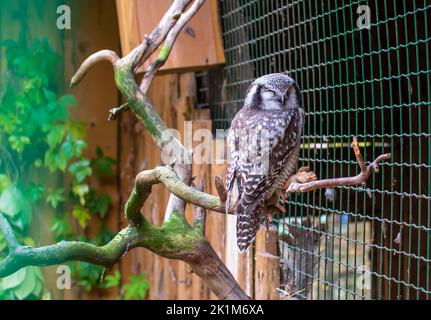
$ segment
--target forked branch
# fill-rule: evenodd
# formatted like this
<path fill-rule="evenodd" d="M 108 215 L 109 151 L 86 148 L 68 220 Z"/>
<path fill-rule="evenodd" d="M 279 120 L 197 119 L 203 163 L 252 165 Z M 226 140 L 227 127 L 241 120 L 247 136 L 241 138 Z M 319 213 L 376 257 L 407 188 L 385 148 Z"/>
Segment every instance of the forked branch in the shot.
<path fill-rule="evenodd" d="M 299 182 L 293 178 L 293 180 L 288 187 L 286 193 L 292 193 L 307 192 L 318 189 L 327 188 L 331 188 L 339 186 L 344 186 L 365 185 L 369 177 L 372 172 L 379 172 L 379 163 L 383 161 L 388 160 L 392 157 L 390 153 L 381 155 L 376 158 L 372 163 L 367 166 L 364 161 L 358 145 L 357 138 L 353 138 L 353 141 L 351 145 L 354 151 L 361 172 L 357 175 L 352 177 L 345 177 L 329 179 L 309 181 L 310 182 Z"/>

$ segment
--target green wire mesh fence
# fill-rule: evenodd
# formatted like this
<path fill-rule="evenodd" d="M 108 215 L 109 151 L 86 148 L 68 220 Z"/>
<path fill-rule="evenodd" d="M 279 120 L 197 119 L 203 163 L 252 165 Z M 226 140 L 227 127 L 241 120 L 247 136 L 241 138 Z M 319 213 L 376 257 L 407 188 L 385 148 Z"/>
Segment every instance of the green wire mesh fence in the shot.
<path fill-rule="evenodd" d="M 322 178 L 356 175 L 359 169 L 349 144 L 354 136 L 359 139 L 362 153 L 368 162 L 383 153 L 392 152 L 392 159 L 382 164 L 380 174 L 374 174 L 365 187 L 342 187 L 289 196 L 286 214 L 278 219 L 282 278 L 281 289 L 294 287 L 298 297 L 310 299 L 429 299 L 431 295 L 431 149 L 431 101 L 430 56 L 431 2 L 406 0 L 334 1 L 308 0 L 297 1 L 277 0 L 221 0 L 220 6 L 223 35 L 227 63 L 223 69 L 199 75 L 197 81 L 206 87 L 200 91 L 201 107 L 210 106 L 215 129 L 228 127 L 233 116 L 242 105 L 246 88 L 256 77 L 273 72 L 286 72 L 297 81 L 301 89 L 306 113 L 306 123 L 302 142 L 300 166 L 308 166 Z"/>

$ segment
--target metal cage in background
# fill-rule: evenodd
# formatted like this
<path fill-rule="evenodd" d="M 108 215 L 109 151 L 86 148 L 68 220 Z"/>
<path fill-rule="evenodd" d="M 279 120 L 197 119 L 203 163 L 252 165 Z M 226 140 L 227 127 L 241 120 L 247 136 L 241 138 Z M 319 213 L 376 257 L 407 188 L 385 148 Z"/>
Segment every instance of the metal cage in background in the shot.
<path fill-rule="evenodd" d="M 255 78 L 271 72 L 286 72 L 299 83 L 306 114 L 306 124 L 302 139 L 300 165 L 307 165 L 322 178 L 356 175 L 359 169 L 350 146 L 351 138 L 358 137 L 365 160 L 371 160 L 383 153 L 392 152 L 392 160 L 381 164 L 380 174 L 373 174 L 365 187 L 341 187 L 290 196 L 287 205 L 287 213 L 278 219 L 279 234 L 295 233 L 297 241 L 288 243 L 280 241 L 281 268 L 285 285 L 297 286 L 299 297 L 311 299 L 429 299 L 431 295 L 431 110 L 430 48 L 431 42 L 431 1 L 372 0 L 368 1 L 274 0 L 220 0 L 222 30 L 227 62 L 223 69 L 199 75 L 201 107 L 210 106 L 215 129 L 228 127 L 233 116 L 242 105 L 246 89 Z M 365 13 L 371 18 L 368 25 L 358 24 Z"/>

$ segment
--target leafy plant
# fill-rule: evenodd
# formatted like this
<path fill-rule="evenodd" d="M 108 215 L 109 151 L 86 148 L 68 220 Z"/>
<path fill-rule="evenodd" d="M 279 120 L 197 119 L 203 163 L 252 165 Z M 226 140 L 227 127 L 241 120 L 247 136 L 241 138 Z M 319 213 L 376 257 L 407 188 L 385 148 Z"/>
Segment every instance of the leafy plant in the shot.
<path fill-rule="evenodd" d="M 125 284 L 122 289 L 123 295 L 125 300 L 139 300 L 144 299 L 148 290 L 150 286 L 148 281 L 147 278 L 146 273 L 143 273 L 139 275 L 131 275 L 129 279 L 129 283 Z"/>
<path fill-rule="evenodd" d="M 43 292 L 43 287 L 44 279 L 39 267 L 27 267 L 3 279 L 0 283 L 0 297 L 3 297 L 5 299 L 36 299 L 40 297 Z"/>
<path fill-rule="evenodd" d="M 119 271 L 116 271 L 113 275 L 109 275 L 105 277 L 104 286 L 106 288 L 110 288 L 115 287 L 119 285 L 121 281 L 121 275 Z"/>
<path fill-rule="evenodd" d="M 116 298 L 120 299 L 131 300 L 133 299 L 140 300 L 145 298 L 147 293 L 150 286 L 146 273 L 142 273 L 138 275 L 131 275 L 129 278 L 129 282 L 123 285 L 120 291 L 120 295 Z M 111 288 L 119 286 L 122 278 L 121 273 L 117 271 L 111 275 L 107 275 L 104 280 L 103 285 L 106 288 Z"/>
<path fill-rule="evenodd" d="M 55 213 L 51 229 L 55 235 L 56 240 L 76 238 L 71 226 L 73 221 L 84 231 L 93 215 L 103 220 L 111 203 L 111 198 L 107 195 L 100 195 L 89 185 L 89 177 L 94 174 L 101 179 L 112 176 L 112 171 L 116 161 L 104 155 L 101 149 L 97 147 L 95 159 L 88 159 L 83 152 L 87 148 L 85 124 L 69 119 L 70 109 L 76 106 L 76 99 L 70 95 L 60 95 L 56 93 L 62 88 L 57 85 L 57 67 L 60 59 L 46 40 L 35 40 L 29 44 L 24 34 L 16 41 L 9 40 L 2 43 L 7 63 L 6 86 L 1 88 L 0 97 L 0 210 L 14 227 L 20 241 L 32 246 L 35 242 L 29 237 L 31 223 L 37 208 L 46 203 Z M 43 277 L 39 268 L 27 268 L 0 281 L 0 296 L 15 299 L 40 298 L 43 293 Z M 102 270 L 78 263 L 74 273 L 78 281 L 88 290 L 98 283 Z M 109 241 L 113 233 L 102 226 L 96 242 Z M 7 254 L 7 245 L 0 234 L 0 258 Z M 64 185 L 66 175 L 70 184 Z"/>

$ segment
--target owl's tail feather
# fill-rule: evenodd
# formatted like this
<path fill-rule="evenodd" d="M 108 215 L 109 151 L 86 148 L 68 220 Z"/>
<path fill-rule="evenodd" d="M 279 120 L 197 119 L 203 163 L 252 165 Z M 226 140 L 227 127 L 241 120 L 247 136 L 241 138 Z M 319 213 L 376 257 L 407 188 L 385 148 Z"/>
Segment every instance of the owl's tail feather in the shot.
<path fill-rule="evenodd" d="M 262 206 L 260 203 L 256 202 L 248 205 L 244 205 L 243 200 L 239 202 L 236 208 L 237 222 L 237 226 L 236 230 L 237 234 L 237 245 L 240 252 L 241 253 L 245 252 L 249 247 L 254 240 L 259 229 L 260 225 L 260 219 L 262 215 Z"/>

